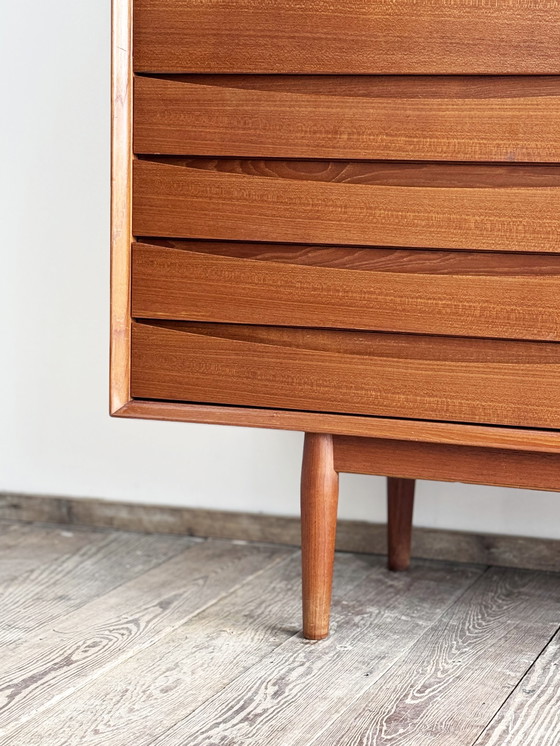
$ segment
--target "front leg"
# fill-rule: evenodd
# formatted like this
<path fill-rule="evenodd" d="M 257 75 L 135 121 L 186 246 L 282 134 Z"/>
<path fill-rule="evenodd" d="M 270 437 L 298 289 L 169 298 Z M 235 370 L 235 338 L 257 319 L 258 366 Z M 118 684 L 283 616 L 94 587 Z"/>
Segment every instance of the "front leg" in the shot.
<path fill-rule="evenodd" d="M 338 474 L 334 468 L 333 436 L 324 434 L 306 433 L 304 445 L 301 486 L 302 578 L 303 622 L 303 634 L 306 639 L 319 640 L 328 636 L 329 626 L 336 530 L 339 483 Z"/>

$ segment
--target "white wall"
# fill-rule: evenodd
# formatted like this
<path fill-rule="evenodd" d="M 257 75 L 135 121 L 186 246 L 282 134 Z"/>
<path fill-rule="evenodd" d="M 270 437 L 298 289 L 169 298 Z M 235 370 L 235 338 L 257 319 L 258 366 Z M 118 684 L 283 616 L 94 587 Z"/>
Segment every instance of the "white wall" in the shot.
<path fill-rule="evenodd" d="M 52 0 L 48 3 L 22 0 L 3 4 L 0 46 L 2 81 L 0 200 L 2 208 L 2 263 L 0 292 L 2 335 L 0 457 L 0 490 L 75 496 L 284 514 L 297 513 L 301 434 L 174 423 L 113 420 L 108 417 L 109 154 L 110 1 Z M 560 498 L 553 494 L 424 482 L 419 484 L 416 519 L 418 525 L 560 538 Z M 348 475 L 342 482 L 341 517 L 384 520 L 383 479 Z"/>

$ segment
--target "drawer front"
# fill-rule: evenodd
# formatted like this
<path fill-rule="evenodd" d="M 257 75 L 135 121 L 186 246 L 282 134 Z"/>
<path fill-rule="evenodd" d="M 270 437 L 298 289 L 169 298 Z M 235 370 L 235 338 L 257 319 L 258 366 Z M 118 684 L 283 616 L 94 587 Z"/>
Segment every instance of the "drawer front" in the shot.
<path fill-rule="evenodd" d="M 560 77 L 439 77 L 257 76 L 190 76 L 169 79 L 136 77 L 134 87 L 134 145 L 136 153 L 181 154 L 223 156 L 291 158 L 538 162 L 560 161 Z"/>
<path fill-rule="evenodd" d="M 439 74 L 558 74 L 560 41 L 559 6 L 557 0 L 494 0 L 490 2 L 462 0 L 348 0 L 342 5 L 334 0 L 307 0 L 303 3 L 292 0 L 204 0 L 134 0 L 134 63 L 136 71 L 169 72 L 268 73 Z"/>
<path fill-rule="evenodd" d="M 560 256 L 400 250 L 184 241 L 134 244 L 132 270 L 132 312 L 134 317 L 253 324 L 320 327 L 537 340 L 560 340 Z"/>
<path fill-rule="evenodd" d="M 173 163 L 138 160 L 134 162 L 133 199 L 133 233 L 138 236 L 166 236 L 224 240 L 343 244 L 507 251 L 559 252 L 560 244 L 560 166 L 517 166 L 384 164 L 351 162 L 208 159 L 171 159 Z"/>
<path fill-rule="evenodd" d="M 133 323 L 131 387 L 133 397 L 286 409 L 400 417 L 545 428 L 560 428 L 560 401 L 551 395 L 560 385 L 560 349 L 558 344 L 402 335 L 171 322 Z"/>

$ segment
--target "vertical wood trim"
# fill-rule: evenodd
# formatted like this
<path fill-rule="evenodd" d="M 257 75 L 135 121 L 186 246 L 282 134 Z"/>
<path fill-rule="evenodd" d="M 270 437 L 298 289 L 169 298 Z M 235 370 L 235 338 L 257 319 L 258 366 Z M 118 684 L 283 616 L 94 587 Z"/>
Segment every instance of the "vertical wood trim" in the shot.
<path fill-rule="evenodd" d="M 130 400 L 130 252 L 132 236 L 131 229 L 132 147 L 131 125 L 132 119 L 132 65 L 131 42 L 132 0 L 112 0 L 112 100 L 111 121 L 112 125 L 111 144 L 111 331 L 110 354 L 110 413 L 114 413 Z"/>
<path fill-rule="evenodd" d="M 334 560 L 339 484 L 338 474 L 334 469 L 333 436 L 325 434 L 306 433 L 304 444 L 301 484 L 302 591 L 303 609 L 303 634 L 306 639 L 319 640 L 328 636 Z"/>

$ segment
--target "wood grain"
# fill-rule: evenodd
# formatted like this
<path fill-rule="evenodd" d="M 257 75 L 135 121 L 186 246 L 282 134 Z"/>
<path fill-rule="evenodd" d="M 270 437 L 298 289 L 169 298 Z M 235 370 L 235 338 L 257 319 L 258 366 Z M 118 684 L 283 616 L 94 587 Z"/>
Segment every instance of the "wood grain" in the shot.
<path fill-rule="evenodd" d="M 473 746 L 501 746 L 506 743 L 510 746 L 556 746 L 560 729 L 560 686 L 558 661 L 560 654 L 560 635 L 558 632 L 519 683 L 515 690 L 475 742 Z"/>
<path fill-rule="evenodd" d="M 333 436 L 324 434 L 306 433 L 304 443 L 301 482 L 301 535 L 302 557 L 303 634 L 306 639 L 317 640 L 325 638 L 329 632 L 329 624 L 338 508 L 339 482 L 338 475 L 334 469 Z"/>
<path fill-rule="evenodd" d="M 130 300 L 129 295 L 130 271 L 132 160 L 132 4 L 134 0 L 114 0 L 112 7 L 111 144 L 111 257 L 110 408 L 111 415 L 130 400 L 129 376 L 130 356 Z"/>
<path fill-rule="evenodd" d="M 459 573 L 455 568 L 416 567 L 410 574 L 390 574 L 385 570 L 376 572 L 367 577 L 346 596 L 333 606 L 333 634 L 321 643 L 302 644 L 301 639 L 292 638 L 230 684 L 194 712 L 154 741 L 154 746 L 205 745 L 235 746 L 250 742 L 256 732 L 260 743 L 292 746 L 310 743 L 311 736 L 321 732 L 332 718 L 347 707 L 404 653 L 480 575 L 480 569 L 467 568 Z"/>
<path fill-rule="evenodd" d="M 560 459 L 558 455 L 480 447 L 426 443 L 341 436 L 335 436 L 335 469 L 341 472 L 421 479 L 458 482 L 543 490 L 560 491 Z"/>
<path fill-rule="evenodd" d="M 148 72 L 291 73 L 488 74 L 559 74 L 558 49 L 560 45 L 560 31 L 555 21 L 560 6 L 556 0 L 497 0 L 491 3 L 465 0 L 402 0 L 397 3 L 387 0 L 348 0 L 342 8 L 332 0 L 310 0 L 302 5 L 285 0 L 238 0 L 228 3 L 217 0 L 135 0 L 135 70 Z"/>
<path fill-rule="evenodd" d="M 168 546 L 179 553 L 174 557 L 57 620 L 56 628 L 46 624 L 24 639 L 18 647 L 4 652 L 0 682 L 0 732 L 4 737 L 17 731 L 22 723 L 84 687 L 89 685 L 102 673 L 105 678 L 111 670 L 179 629 L 198 613 L 227 595 L 245 582 L 293 554 L 293 550 L 276 547 L 260 547 L 253 545 L 233 545 L 228 542 L 198 542 L 183 552 L 186 542 L 177 538 L 166 537 Z M 75 711 L 70 718 L 75 723 Z"/>
<path fill-rule="evenodd" d="M 292 158 L 539 162 L 560 162 L 560 77 L 441 77 L 257 76 L 199 76 L 165 78 L 137 76 L 134 81 L 134 150 L 138 153 L 182 154 L 220 156 Z"/>
<path fill-rule="evenodd" d="M 307 643 L 297 634 L 298 558 L 292 552 L 274 557 L 272 548 L 217 542 L 200 543 L 107 593 L 102 592 L 79 609 L 35 629 L 16 645 L 3 648 L 0 709 L 6 727 L 0 735 L 1 746 L 76 746 L 85 742 L 112 746 L 214 743 L 229 746 L 252 741 L 257 731 L 261 743 L 294 745 L 389 743 L 463 746 L 464 742 L 485 746 L 504 743 L 553 746 L 557 730 L 557 638 L 548 644 L 550 633 L 558 627 L 559 575 L 493 571 L 481 576 L 483 568 L 421 563 L 408 574 L 391 575 L 383 569 L 383 559 L 345 554 L 337 557 L 334 591 L 334 635 L 320 643 Z M 12 536 L 1 527 L 0 548 L 13 546 Z M 166 536 L 166 542 L 177 545 L 182 540 Z M 185 614 L 192 601 L 193 614 Z"/>
<path fill-rule="evenodd" d="M 280 241 L 300 243 L 350 244 L 458 249 L 559 252 L 560 222 L 558 207 L 560 196 L 560 167 L 456 165 L 377 164 L 312 161 L 260 161 L 198 158 L 168 162 L 135 160 L 133 180 L 133 233 L 138 236 L 163 236 L 250 241 Z"/>
<path fill-rule="evenodd" d="M 549 394 L 560 375 L 560 351 L 554 343 L 523 342 L 349 332 L 166 322 L 133 324 L 132 367 L 132 395 L 139 398 L 173 400 L 390 416 L 422 417 L 443 420 L 554 428 L 560 425 L 560 411 Z"/>
<path fill-rule="evenodd" d="M 98 543 L 107 537 L 99 531 L 90 531 L 82 529 L 70 530 L 66 527 L 47 527 L 27 526 L 23 524 L 13 524 L 0 533 L 0 583 L 5 583 L 13 578 L 23 575 L 60 558 L 71 555 L 84 547 Z"/>
<path fill-rule="evenodd" d="M 412 529 L 415 484 L 415 480 L 397 477 L 387 477 L 387 522 L 388 568 L 393 571 L 402 571 L 407 570 L 410 564 Z"/>
<path fill-rule="evenodd" d="M 560 257 L 543 255 L 397 250 L 189 241 L 165 241 L 133 244 L 132 267 L 132 314 L 137 318 L 179 319 L 235 323 L 326 327 L 458 335 L 553 340 L 560 340 L 560 322 L 558 296 Z"/>
<path fill-rule="evenodd" d="M 92 598 L 110 591 L 130 579 L 140 575 L 178 552 L 192 540 L 186 538 L 172 544 L 164 537 L 125 534 L 105 536 L 100 542 L 90 544 L 69 555 L 64 555 L 7 582 L 0 589 L 0 605 L 2 612 L 0 623 L 0 643 L 13 645 L 27 636 L 32 631 L 88 603 Z"/>
<path fill-rule="evenodd" d="M 114 746 L 147 746 L 163 731 L 194 710 L 240 674 L 297 633 L 300 576 L 299 555 L 290 560 L 262 566 L 262 572 L 254 575 L 223 599 L 203 610 L 150 645 L 138 650 L 134 656 L 124 657 L 99 676 L 82 677 L 79 670 L 70 672 L 77 691 L 67 693 L 67 697 L 27 724 L 10 730 L 10 738 L 25 739 L 28 744 L 47 743 L 51 746 L 73 746 L 93 737 Z M 334 590 L 335 598 L 342 598 L 365 577 L 374 578 L 382 563 L 379 559 L 340 556 L 337 566 Z M 162 590 L 150 588 L 144 598 L 149 602 L 160 598 Z M 67 648 L 61 640 L 58 648 L 48 649 L 53 658 Z M 239 566 L 240 548 L 236 548 L 232 555 L 234 566 Z M 245 553 L 252 551 L 255 566 L 259 555 L 256 547 L 246 548 Z M 224 547 L 217 562 L 223 564 L 228 556 Z M 48 638 L 41 647 L 57 644 L 57 640 Z M 26 669 L 35 670 L 38 664 L 26 663 Z M 0 744 L 15 743 L 7 738 L 0 739 Z M 24 712 L 30 712 L 31 700 L 27 701 Z M 199 568 L 204 575 L 213 568 Z M 261 549 L 261 558 L 266 561 L 267 554 Z M 45 680 L 42 684 L 44 696 L 47 692 Z M 33 699 L 31 686 L 26 693 Z M 14 671 L 17 682 L 22 675 Z M 103 614 L 103 605 L 99 602 L 98 608 Z M 246 555 L 245 568 L 250 567 Z"/>
<path fill-rule="evenodd" d="M 474 741 L 514 688 L 532 660 L 539 654 L 557 628 L 560 609 L 560 578 L 510 570 L 491 569 L 480 581 L 466 592 L 448 612 L 409 649 L 391 671 L 354 699 L 349 709 L 318 735 L 307 731 L 310 746 L 326 744 L 388 744 L 402 746 L 420 743 L 424 746 L 463 746 Z"/>
<path fill-rule="evenodd" d="M 323 432 L 362 437 L 380 437 L 389 439 L 436 443 L 462 444 L 531 452 L 560 453 L 560 439 L 555 431 L 549 430 L 500 427 L 459 423 L 376 417 L 339 415 L 329 413 L 291 412 L 286 410 L 184 403 L 159 401 L 136 400 L 129 403 L 117 412 L 115 416 L 167 421 L 180 421 L 301 431 Z"/>

